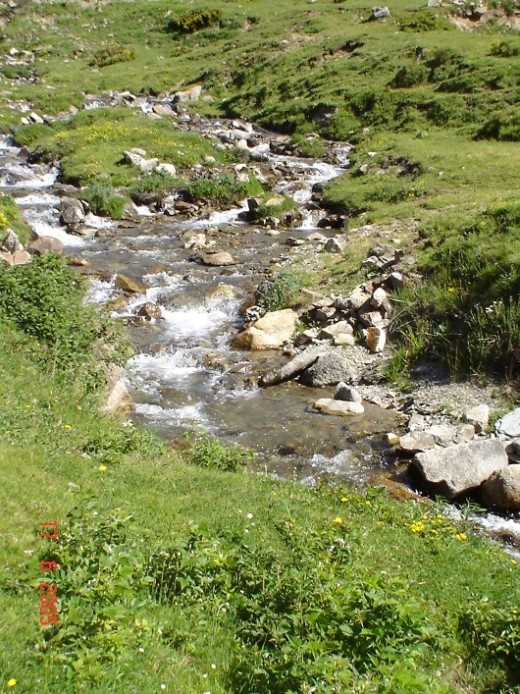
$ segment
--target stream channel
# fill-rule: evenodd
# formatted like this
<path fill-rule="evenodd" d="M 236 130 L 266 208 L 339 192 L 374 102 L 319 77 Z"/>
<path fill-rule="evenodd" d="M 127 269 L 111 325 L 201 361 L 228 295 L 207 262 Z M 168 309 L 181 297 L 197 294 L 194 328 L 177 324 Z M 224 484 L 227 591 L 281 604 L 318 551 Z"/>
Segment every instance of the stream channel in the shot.
<path fill-rule="evenodd" d="M 348 165 L 348 146 L 332 145 L 327 162 L 270 152 L 269 140 L 276 136 L 247 125 L 258 144 L 251 148 L 247 170 L 255 168 L 255 160 L 268 165 L 279 177 L 275 191 L 293 197 L 301 211 L 301 226 L 277 231 L 240 221 L 240 213 L 248 208 L 245 200 L 240 208 L 207 213 L 196 219 L 150 213 L 149 208 L 139 208 L 139 218 L 117 223 L 89 214 L 84 223 L 93 230 L 90 238 L 68 234 L 60 224 L 60 198 L 57 194 L 58 169 L 49 165 L 29 164 L 23 152 L 5 138 L 0 142 L 0 191 L 14 195 L 25 219 L 38 235 L 58 238 L 64 245 L 64 254 L 89 261 L 90 288 L 86 300 L 91 304 L 110 307 L 112 316 L 126 321 L 136 352 L 126 365 L 126 379 L 133 401 L 132 421 L 154 430 L 167 440 L 175 441 L 199 426 L 228 443 L 237 443 L 254 449 L 256 466 L 280 477 L 295 477 L 309 484 L 330 474 L 346 482 L 365 483 L 392 465 L 383 436 L 400 428 L 397 412 L 366 402 L 364 414 L 346 418 L 321 414 L 311 407 L 319 397 L 333 397 L 334 387 L 310 388 L 293 381 L 270 388 L 257 387 L 258 376 L 287 361 L 278 351 L 243 352 L 230 348 L 231 339 L 244 326 L 240 309 L 275 263 L 278 268 L 292 255 L 287 239 L 302 239 L 311 245 L 317 230 L 318 213 L 311 203 L 312 187 L 341 174 Z M 202 233 L 214 250 L 230 252 L 236 262 L 230 266 L 203 266 L 193 261 L 194 250 L 185 247 L 186 233 Z M 488 514 L 481 523 L 489 530 L 520 538 L 520 522 Z M 143 283 L 147 290 L 129 297 L 115 287 L 118 273 Z M 230 122 L 204 120 L 204 132 L 218 140 L 237 125 Z M 147 321 L 136 318 L 138 307 L 150 301 L 161 307 L 162 319 Z M 321 235 L 334 235 L 333 230 L 319 229 Z"/>

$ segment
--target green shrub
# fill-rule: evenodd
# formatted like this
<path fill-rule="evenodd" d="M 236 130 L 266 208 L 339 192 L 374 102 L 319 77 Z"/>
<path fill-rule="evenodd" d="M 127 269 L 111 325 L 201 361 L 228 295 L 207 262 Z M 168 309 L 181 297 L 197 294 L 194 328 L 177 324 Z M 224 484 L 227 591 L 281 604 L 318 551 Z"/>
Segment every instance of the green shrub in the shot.
<path fill-rule="evenodd" d="M 515 57 L 520 55 L 520 44 L 509 41 L 501 41 L 493 44 L 491 49 L 490 54 L 494 56 L 507 58 L 510 57 Z"/>
<path fill-rule="evenodd" d="M 168 24 L 167 31 L 185 34 L 193 33 L 202 29 L 210 27 L 220 23 L 222 19 L 222 13 L 218 10 L 208 10 L 200 9 L 193 10 L 177 18 L 171 19 Z"/>
<path fill-rule="evenodd" d="M 14 199 L 11 195 L 3 193 L 5 194 L 0 194 L 0 231 L 3 230 L 14 223 L 20 220 L 20 211 Z"/>
<path fill-rule="evenodd" d="M 443 17 L 429 10 L 420 10 L 418 11 L 412 11 L 399 19 L 399 27 L 401 31 L 414 33 L 443 30 L 450 30 L 450 23 Z"/>
<path fill-rule="evenodd" d="M 294 148 L 294 152 L 298 157 L 321 158 L 326 154 L 326 150 L 325 143 L 316 135 L 307 136 L 296 132 L 291 138 L 290 143 Z"/>
<path fill-rule="evenodd" d="M 64 258 L 53 253 L 39 257 L 33 257 L 31 263 L 23 266 L 0 267 L 0 317 L 13 323 L 25 333 L 37 339 L 43 349 L 42 356 L 47 363 L 61 371 L 73 370 L 84 364 L 92 366 L 92 347 L 95 341 L 102 336 L 106 328 L 93 309 L 81 306 L 85 288 L 84 279 L 68 267 Z"/>
<path fill-rule="evenodd" d="M 418 64 L 404 65 L 399 68 L 390 85 L 397 88 L 408 88 L 416 86 L 426 81 L 428 77 L 428 70 L 424 65 L 417 63 Z"/>
<path fill-rule="evenodd" d="M 80 192 L 80 198 L 89 204 L 91 211 L 95 214 L 106 216 L 116 219 L 120 219 L 124 212 L 127 201 L 124 197 L 116 193 L 114 188 L 109 181 L 99 180 L 92 183 Z"/>
<path fill-rule="evenodd" d="M 231 472 L 235 472 L 252 461 L 253 457 L 252 451 L 237 444 L 229 445 L 222 444 L 219 439 L 206 432 L 200 432 L 193 434 L 188 434 L 187 437 L 191 444 L 188 454 L 188 458 L 189 462 L 200 467 L 207 468 L 214 468 Z"/>
<path fill-rule="evenodd" d="M 516 142 L 520 141 L 520 114 L 516 111 L 510 111 L 492 115 L 488 120 L 487 119 L 475 135 L 476 139 L 492 139 L 500 141 L 511 141 Z"/>
<path fill-rule="evenodd" d="M 93 67 L 100 68 L 115 64 L 134 60 L 137 56 L 137 54 L 134 50 L 124 46 L 118 45 L 97 50 L 96 52 L 89 61 L 89 66 Z"/>
<path fill-rule="evenodd" d="M 147 193 L 155 193 L 162 198 L 165 197 L 173 191 L 178 181 L 171 174 L 161 171 L 159 172 L 154 172 L 141 177 L 131 189 L 131 197 L 134 197 L 140 194 Z"/>
<path fill-rule="evenodd" d="M 262 284 L 256 298 L 257 304 L 267 311 L 274 311 L 286 308 L 295 305 L 297 302 L 303 287 L 308 286 L 309 282 L 309 278 L 304 272 L 288 271 L 283 271 L 276 275 L 273 279 Z"/>
<path fill-rule="evenodd" d="M 187 185 L 184 192 L 191 201 L 202 200 L 209 202 L 229 203 L 238 201 L 246 197 L 260 195 L 263 193 L 263 187 L 259 180 L 254 176 L 250 176 L 248 181 L 241 181 L 231 174 L 224 173 L 215 177 L 199 178 Z"/>

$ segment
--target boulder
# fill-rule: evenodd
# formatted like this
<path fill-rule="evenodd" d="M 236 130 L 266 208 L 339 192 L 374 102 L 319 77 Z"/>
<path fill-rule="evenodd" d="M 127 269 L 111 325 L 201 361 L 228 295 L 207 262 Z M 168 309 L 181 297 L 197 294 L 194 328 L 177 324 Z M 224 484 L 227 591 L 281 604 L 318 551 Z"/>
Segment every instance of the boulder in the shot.
<path fill-rule="evenodd" d="M 23 251 L 23 246 L 15 232 L 10 229 L 8 229 L 6 234 L 0 243 L 0 251 L 12 254 L 18 251 Z"/>
<path fill-rule="evenodd" d="M 61 198 L 60 209 L 61 211 L 60 220 L 62 224 L 68 227 L 70 226 L 74 227 L 84 222 L 85 218 L 85 211 L 83 203 L 78 199 L 65 196 Z"/>
<path fill-rule="evenodd" d="M 230 253 L 223 251 L 215 251 L 201 254 L 195 257 L 196 262 L 203 265 L 210 266 L 227 266 L 236 264 L 236 262 Z"/>
<path fill-rule="evenodd" d="M 351 386 L 344 383 L 345 382 L 341 382 L 337 385 L 333 399 L 348 402 L 362 403 L 362 396 L 356 389 Z"/>
<path fill-rule="evenodd" d="M 364 409 L 363 405 L 357 402 L 351 402 L 326 398 L 321 398 L 313 404 L 313 407 L 323 413 L 341 416 L 349 416 L 362 414 L 364 413 Z"/>
<path fill-rule="evenodd" d="M 140 153 L 133 150 L 123 151 L 123 162 L 140 169 L 144 173 L 150 173 L 154 171 L 159 164 L 159 160 L 157 158 L 147 159 Z"/>
<path fill-rule="evenodd" d="M 316 361 L 307 369 L 303 372 L 300 378 L 301 382 L 307 385 L 315 387 L 317 386 L 336 385 L 340 382 L 351 382 L 356 379 L 358 375 L 358 371 L 354 364 L 349 350 L 344 350 L 340 348 L 332 348 L 324 354 L 318 357 Z"/>
<path fill-rule="evenodd" d="M 468 409 L 464 414 L 465 421 L 473 425 L 478 434 L 479 432 L 486 431 L 489 424 L 489 420 L 490 410 L 489 406 L 485 404 L 479 405 Z"/>
<path fill-rule="evenodd" d="M 341 238 L 335 237 L 327 240 L 324 246 L 324 251 L 332 253 L 342 253 L 345 248 L 345 240 Z"/>
<path fill-rule="evenodd" d="M 106 384 L 102 400 L 101 412 L 105 414 L 123 414 L 129 411 L 132 406 L 132 399 L 124 379 L 124 369 L 114 364 L 109 364 L 104 367 Z"/>
<path fill-rule="evenodd" d="M 200 97 L 202 90 L 202 85 L 196 85 L 191 88 L 186 90 L 176 92 L 174 95 L 173 100 L 174 103 L 190 101 L 197 101 Z"/>
<path fill-rule="evenodd" d="M 221 283 L 213 287 L 212 287 L 205 292 L 204 299 L 207 302 L 215 302 L 229 300 L 235 297 L 235 291 L 232 286 Z"/>
<path fill-rule="evenodd" d="M 422 452 L 434 448 L 436 441 L 434 436 L 430 433 L 418 431 L 410 432 L 399 438 L 399 445 L 402 451 L 409 453 L 415 453 Z"/>
<path fill-rule="evenodd" d="M 517 439 L 510 442 L 506 447 L 506 452 L 508 456 L 510 463 L 520 463 L 520 439 Z"/>
<path fill-rule="evenodd" d="M 140 317 L 142 317 L 149 321 L 153 320 L 158 320 L 162 318 L 162 311 L 159 305 L 153 302 L 145 302 L 138 307 L 137 314 Z"/>
<path fill-rule="evenodd" d="M 12 260 L 11 265 L 24 265 L 30 262 L 31 258 L 30 254 L 27 251 L 23 250 L 21 251 L 17 251 L 11 256 Z"/>
<path fill-rule="evenodd" d="M 339 321 L 323 328 L 319 333 L 319 339 L 329 339 L 334 340 L 334 338 L 340 335 L 353 335 L 353 328 L 351 324 L 346 321 Z"/>
<path fill-rule="evenodd" d="M 517 408 L 510 412 L 496 422 L 495 431 L 497 436 L 502 439 L 511 439 L 520 438 L 520 408 Z"/>
<path fill-rule="evenodd" d="M 347 302 L 350 307 L 356 311 L 360 309 L 371 300 L 371 294 L 368 288 L 364 285 L 358 285 L 351 293 L 348 298 Z"/>
<path fill-rule="evenodd" d="M 520 465 L 509 465 L 509 466 L 497 472 L 493 473 L 489 479 L 483 484 L 481 489 L 483 501 L 486 505 L 508 512 L 516 512 L 520 511 Z"/>
<path fill-rule="evenodd" d="M 156 171 L 160 173 L 164 173 L 174 177 L 175 175 L 176 177 L 176 168 L 173 164 L 167 163 L 161 163 L 156 167 Z"/>
<path fill-rule="evenodd" d="M 290 379 L 298 375 L 316 361 L 316 359 L 324 353 L 324 347 L 311 347 L 303 351 L 288 362 L 279 369 L 275 370 L 263 375 L 260 379 L 259 384 L 262 388 L 275 385 Z"/>
<path fill-rule="evenodd" d="M 28 251 L 32 254 L 37 255 L 45 255 L 51 252 L 60 253 L 62 252 L 64 247 L 63 243 L 54 237 L 46 236 L 41 236 L 31 242 L 28 247 Z"/>
<path fill-rule="evenodd" d="M 390 11 L 388 7 L 373 7 L 372 10 L 371 19 L 376 20 L 390 16 Z"/>
<path fill-rule="evenodd" d="M 412 465 L 431 492 L 441 494 L 450 500 L 477 488 L 495 472 L 507 467 L 508 459 L 502 443 L 496 439 L 478 441 L 441 448 L 434 448 L 416 455 L 412 461 Z"/>
<path fill-rule="evenodd" d="M 239 349 L 262 350 L 279 348 L 292 337 L 295 331 L 298 318 L 298 314 L 291 309 L 285 309 L 268 313 L 234 338 L 232 342 L 232 346 Z"/>
<path fill-rule="evenodd" d="M 141 282 L 128 277 L 128 276 L 121 274 L 117 274 L 115 282 L 115 287 L 127 293 L 146 293 L 146 286 Z"/>

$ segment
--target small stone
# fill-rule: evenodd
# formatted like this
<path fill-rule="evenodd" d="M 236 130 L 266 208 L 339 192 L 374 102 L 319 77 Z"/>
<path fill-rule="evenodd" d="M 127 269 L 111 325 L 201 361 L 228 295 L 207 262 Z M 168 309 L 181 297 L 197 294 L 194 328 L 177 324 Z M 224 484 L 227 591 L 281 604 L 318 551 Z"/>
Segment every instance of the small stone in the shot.
<path fill-rule="evenodd" d="M 413 453 L 422 452 L 430 449 L 434 447 L 436 442 L 434 437 L 431 433 L 421 432 L 410 432 L 399 438 L 399 444 L 402 450 L 406 452 Z"/>
<path fill-rule="evenodd" d="M 342 253 L 345 248 L 345 241 L 336 237 L 327 240 L 323 249 L 327 252 L 334 253 Z"/>
<path fill-rule="evenodd" d="M 349 402 L 362 403 L 362 396 L 356 389 L 351 386 L 344 383 L 345 382 L 340 382 L 336 387 L 334 399 Z"/>
<path fill-rule="evenodd" d="M 144 318 L 149 321 L 153 320 L 157 320 L 162 318 L 162 311 L 160 306 L 153 302 L 145 302 L 144 304 L 140 305 L 137 311 L 137 315 Z"/>
<path fill-rule="evenodd" d="M 208 266 L 228 266 L 236 264 L 236 262 L 230 253 L 223 251 L 216 251 L 212 252 L 204 253 L 196 257 L 196 262 Z"/>
<path fill-rule="evenodd" d="M 399 443 L 399 439 L 400 437 L 396 434 L 391 432 L 386 434 L 386 441 L 389 445 L 393 446 L 397 446 Z"/>
<path fill-rule="evenodd" d="M 376 289 L 373 294 L 371 298 L 371 303 L 373 307 L 377 309 L 381 307 L 388 300 L 386 291 L 380 287 L 380 288 Z"/>
<path fill-rule="evenodd" d="M 6 235 L 0 243 L 0 251 L 6 252 L 12 254 L 18 251 L 23 250 L 23 246 L 15 232 L 8 228 Z"/>
<path fill-rule="evenodd" d="M 342 333 L 343 334 L 336 335 L 333 340 L 333 344 L 336 346 L 355 346 L 355 338 L 352 334 Z"/>
<path fill-rule="evenodd" d="M 116 288 L 128 293 L 142 293 L 146 292 L 146 286 L 141 282 L 128 277 L 122 274 L 119 274 L 116 276 L 115 285 Z"/>
<path fill-rule="evenodd" d="M 467 422 L 475 426 L 475 430 L 479 433 L 487 430 L 489 423 L 490 407 L 484 403 L 480 405 L 476 406 L 469 409 L 464 413 L 464 417 Z"/>

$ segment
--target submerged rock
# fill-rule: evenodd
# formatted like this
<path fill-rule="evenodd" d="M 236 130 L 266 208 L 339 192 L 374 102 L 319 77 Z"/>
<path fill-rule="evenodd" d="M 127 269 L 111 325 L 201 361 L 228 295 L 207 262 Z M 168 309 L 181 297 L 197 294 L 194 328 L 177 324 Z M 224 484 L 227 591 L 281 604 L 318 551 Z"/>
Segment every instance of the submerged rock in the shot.
<path fill-rule="evenodd" d="M 144 293 L 146 290 L 146 286 L 141 282 L 128 277 L 122 274 L 117 274 L 115 282 L 115 287 L 125 292 L 130 293 Z"/>

